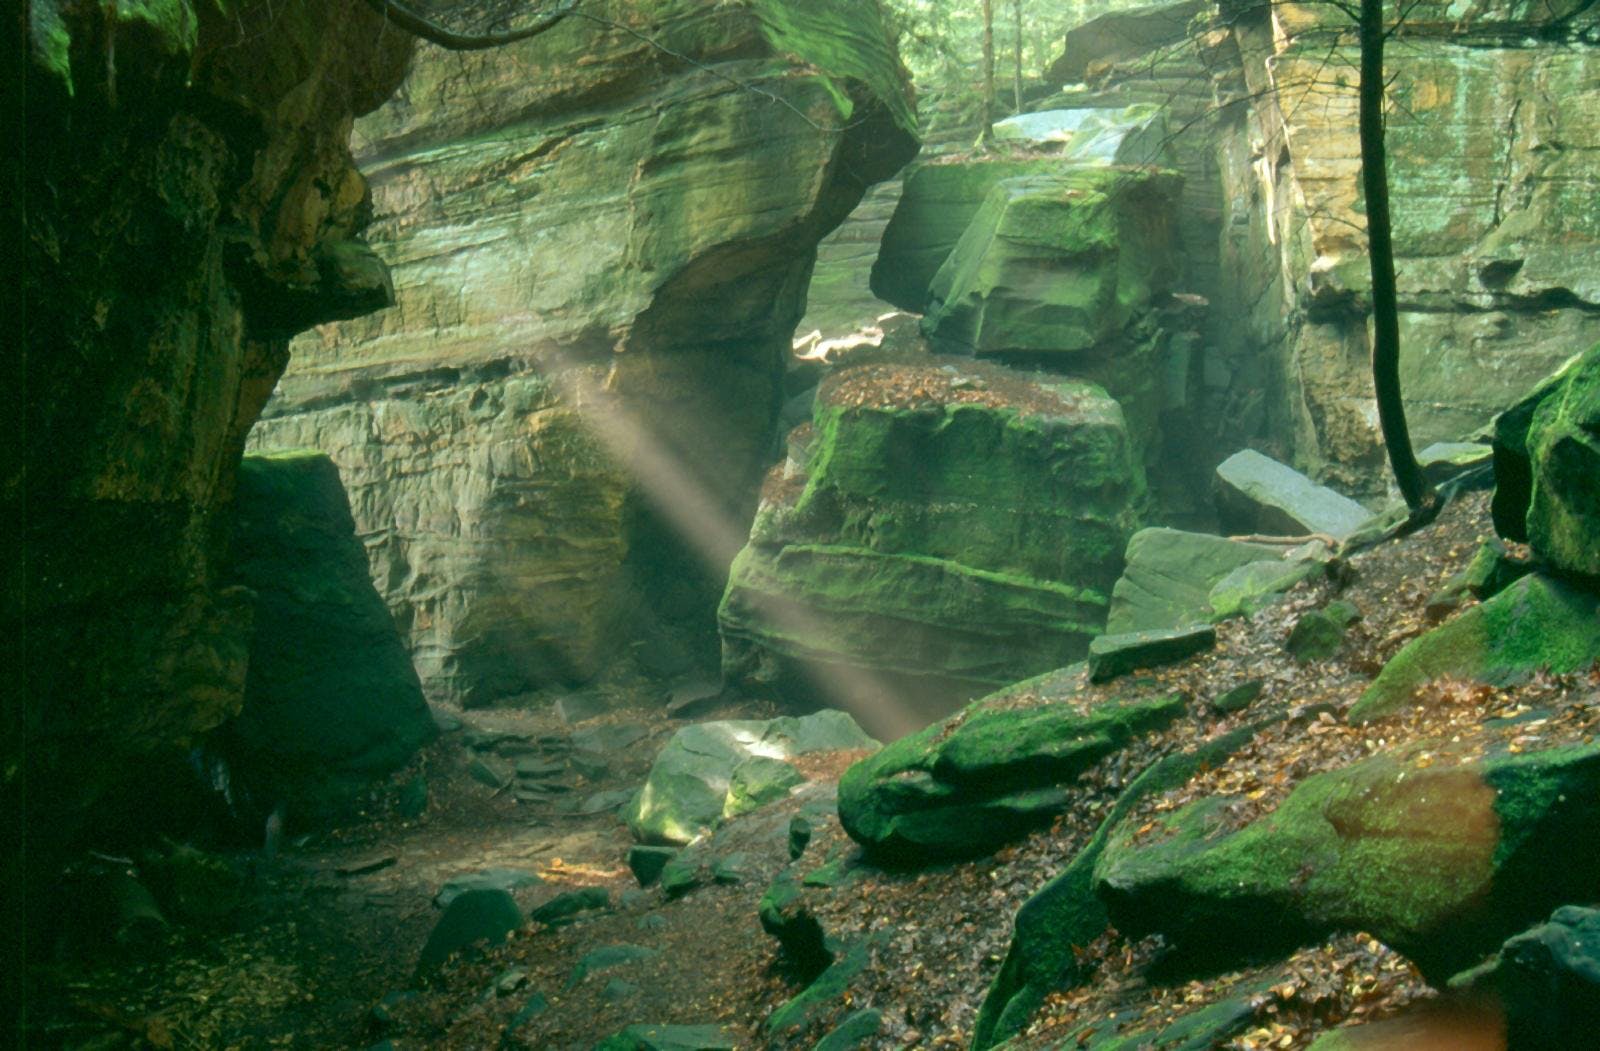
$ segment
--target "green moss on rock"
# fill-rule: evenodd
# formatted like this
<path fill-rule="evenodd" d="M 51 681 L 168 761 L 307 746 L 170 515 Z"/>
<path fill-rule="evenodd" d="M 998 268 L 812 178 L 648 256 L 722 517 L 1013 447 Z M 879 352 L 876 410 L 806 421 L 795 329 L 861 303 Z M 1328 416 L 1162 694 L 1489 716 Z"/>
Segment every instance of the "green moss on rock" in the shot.
<path fill-rule="evenodd" d="M 932 339 L 981 353 L 1046 352 L 1069 354 L 1090 350 L 1111 340 L 1170 283 L 1178 178 L 1170 173 L 1091 166 L 1007 179 L 994 185 L 960 239 L 930 283 L 930 305 L 923 326 Z"/>
<path fill-rule="evenodd" d="M 1060 812 L 1070 799 L 1066 789 L 1079 773 L 1136 737 L 1165 725 L 1184 711 L 1183 699 L 1173 694 L 1152 700 L 1107 703 L 1084 712 L 1072 699 L 1084 680 L 1081 666 L 1034 679 L 973 704 L 959 714 L 902 739 L 848 769 L 839 784 L 839 816 L 845 831 L 872 853 L 905 863 L 984 854 Z M 1018 696 L 1029 696 L 1032 704 L 1010 707 Z"/>
<path fill-rule="evenodd" d="M 1594 800 L 1600 797 L 1600 745 L 1581 745 L 1460 765 L 1421 766 L 1387 754 L 1306 780 L 1273 812 L 1234 832 L 1227 825 L 1228 797 L 1205 799 L 1157 819 L 1153 835 L 1128 826 L 1117 830 L 1096 868 L 1096 887 L 1119 930 L 1134 936 L 1159 932 L 1184 950 L 1218 965 L 1288 949 L 1338 930 L 1366 930 L 1416 962 L 1425 974 L 1440 980 L 1494 948 L 1506 936 L 1563 901 L 1585 898 L 1600 884 L 1600 827 L 1592 822 Z"/>
<path fill-rule="evenodd" d="M 1351 721 L 1365 721 L 1391 714 L 1408 704 L 1420 687 L 1442 677 L 1469 679 L 1496 686 L 1523 680 L 1541 669 L 1563 674 L 1581 670 L 1600 659 L 1600 597 L 1547 576 L 1533 574 L 1516 581 L 1498 594 L 1406 645 L 1387 665 L 1348 714 Z"/>
<path fill-rule="evenodd" d="M 836 664 L 968 687 L 991 687 L 1079 659 L 1105 619 L 1106 596 L 1144 496 L 1142 472 L 1133 458 L 1120 408 L 1095 387 L 1070 381 L 1048 382 L 958 358 L 895 365 L 889 393 L 878 395 L 874 372 L 847 370 L 818 399 L 807 475 L 771 481 L 746 549 L 734 560 L 720 612 L 725 674 L 734 681 L 780 682 L 786 663 Z M 939 400 L 903 404 L 892 392 L 918 384 Z M 965 391 L 994 392 L 964 399 Z"/>
<path fill-rule="evenodd" d="M 1600 582 L 1600 344 L 1596 344 L 1568 371 L 1559 388 L 1537 407 L 1530 422 L 1526 443 L 1532 464 L 1532 487 L 1526 518 L 1528 542 L 1538 556 L 1564 572 Z"/>

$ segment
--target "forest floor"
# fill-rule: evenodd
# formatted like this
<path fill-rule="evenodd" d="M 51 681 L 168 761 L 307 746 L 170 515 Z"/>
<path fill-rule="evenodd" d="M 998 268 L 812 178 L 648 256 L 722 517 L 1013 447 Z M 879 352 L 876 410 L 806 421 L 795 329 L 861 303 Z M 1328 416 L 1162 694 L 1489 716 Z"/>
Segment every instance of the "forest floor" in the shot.
<path fill-rule="evenodd" d="M 1484 493 L 1453 503 L 1436 524 L 1352 557 L 1335 580 L 1306 583 L 1254 618 L 1223 622 L 1215 650 L 1174 667 L 1090 689 L 1122 697 L 1180 690 L 1190 701 L 1186 718 L 1085 774 L 1078 804 L 1050 826 L 984 859 L 898 872 L 862 864 L 833 816 L 818 825 L 806 856 L 845 858 L 857 867 L 817 908 L 832 933 L 879 932 L 870 963 L 835 1010 L 803 1031 L 770 1034 L 762 1026 L 770 1014 L 803 987 L 757 922 L 757 901 L 788 858 L 768 833 L 805 805 L 828 800 L 851 755 L 805 763 L 809 782 L 788 799 L 734 822 L 732 844 L 746 856 L 741 871 L 669 901 L 658 888 L 639 889 L 625 862 L 631 838 L 614 810 L 578 815 L 573 799 L 637 786 L 677 724 L 662 713 L 659 685 L 622 699 L 623 707 L 577 728 L 627 727 L 604 775 L 574 783 L 572 792 L 523 803 L 472 778 L 469 733 L 498 732 L 532 740 L 573 734 L 550 709 L 474 711 L 419 757 L 432 794 L 428 810 L 416 821 L 387 817 L 293 844 L 274 860 L 242 858 L 252 871 L 245 903 L 220 926 L 172 928 L 160 945 L 64 959 L 44 974 L 34 1017 L 43 1046 L 89 1048 L 368 1048 L 586 1048 L 633 1023 L 717 1025 L 736 1047 L 810 1047 L 851 1008 L 876 1007 L 884 1014 L 876 1048 L 963 1047 L 1008 945 L 1013 912 L 1076 854 L 1128 778 L 1157 756 L 1274 711 L 1288 715 L 1236 758 L 1147 803 L 1153 813 L 1206 794 L 1237 793 L 1247 801 L 1239 821 L 1270 807 L 1306 776 L 1405 743 L 1452 739 L 1462 747 L 1513 734 L 1518 745 L 1591 739 L 1600 726 L 1600 685 L 1593 676 L 1546 678 L 1503 691 L 1443 682 L 1419 713 L 1356 729 L 1339 718 L 1387 658 L 1426 627 L 1424 602 L 1492 535 Z M 1080 1021 L 1119 1013 L 1149 1021 L 1254 988 L 1251 1022 L 1227 1047 L 1305 1048 L 1316 1034 L 1348 1020 L 1386 1017 L 1432 995 L 1410 964 L 1362 932 L 1348 932 L 1276 963 L 1222 975 L 1163 976 L 1160 940 L 1129 941 L 1110 931 L 1080 953 L 1096 970 L 1095 981 L 1051 997 L 1017 1047 L 1048 1047 Z M 438 913 L 432 897 L 453 876 L 492 868 L 522 869 L 540 878 L 515 894 L 527 909 L 580 886 L 607 888 L 612 905 L 566 927 L 527 926 L 506 942 L 418 987 L 411 972 Z M 1298 664 L 1282 645 L 1295 618 L 1336 594 L 1362 612 L 1338 657 Z M 580 959 L 597 947 L 621 945 L 655 950 L 595 974 L 576 973 Z M 1266 685 L 1247 713 L 1218 713 L 1208 701 L 1252 678 Z M 698 718 L 776 715 L 770 705 L 750 700 Z M 541 999 L 545 1007 L 513 1026 L 514 1016 Z"/>

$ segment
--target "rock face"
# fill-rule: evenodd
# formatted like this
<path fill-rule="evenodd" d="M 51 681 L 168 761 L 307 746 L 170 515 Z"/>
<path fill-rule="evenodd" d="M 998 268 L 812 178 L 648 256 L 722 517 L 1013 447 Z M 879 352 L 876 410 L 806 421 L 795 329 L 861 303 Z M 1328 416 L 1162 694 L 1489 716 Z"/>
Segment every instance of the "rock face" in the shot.
<path fill-rule="evenodd" d="M 221 735 L 237 786 L 247 786 L 263 810 L 284 799 L 297 819 L 340 810 L 367 780 L 400 767 L 437 732 L 410 660 L 387 609 L 372 584 L 335 465 L 321 452 L 301 452 L 243 459 L 235 504 L 235 527 L 227 577 L 256 593 L 243 710 Z"/>
<path fill-rule="evenodd" d="M 1204 296 L 1210 306 L 1190 366 L 1202 380 L 1191 403 L 1192 455 L 1212 457 L 1246 445 L 1267 448 L 1314 477 L 1366 496 L 1382 492 L 1384 462 L 1371 393 L 1364 221 L 1360 187 L 1354 36 L 1343 13 L 1325 5 L 1244 1 L 1203 22 L 1196 4 L 1178 3 L 1108 13 L 1072 31 L 1049 79 L 1067 90 L 1036 103 L 1040 110 L 1158 105 L 1167 111 L 1175 166 L 1185 175 L 1178 233 L 1184 250 L 1182 289 Z M 1458 439 L 1479 427 L 1600 331 L 1595 274 L 1600 272 L 1600 166 L 1596 165 L 1598 13 L 1581 0 L 1546 5 L 1494 0 L 1465 17 L 1446 4 L 1429 2 L 1406 12 L 1407 58 L 1393 61 L 1391 96 L 1401 113 L 1387 123 L 1403 341 L 1402 381 L 1413 438 L 1419 446 Z"/>
<path fill-rule="evenodd" d="M 975 703 L 957 715 L 897 741 L 850 768 L 839 783 L 839 817 L 849 835 L 879 857 L 905 862 L 980 856 L 1054 817 L 1068 802 L 1075 777 L 1140 734 L 1158 729 L 1182 714 L 1185 702 L 1176 695 L 1145 701 L 1103 704 L 1087 710 L 1074 696 L 1085 680 L 1081 665 L 1029 680 Z"/>
<path fill-rule="evenodd" d="M 1510 0 L 1484 5 L 1466 22 L 1445 4 L 1424 4 L 1408 13 L 1406 35 L 1415 49 L 1394 65 L 1390 95 L 1405 111 L 1387 123 L 1403 343 L 1402 382 L 1413 438 L 1420 445 L 1457 438 L 1478 427 L 1600 331 L 1600 197 L 1596 145 L 1600 127 L 1600 52 L 1593 46 L 1597 12 L 1574 0 L 1544 6 Z M 1339 12 L 1315 5 L 1260 5 L 1229 20 L 1227 32 L 1208 39 L 1218 60 L 1237 64 L 1238 76 L 1221 86 L 1222 98 L 1246 98 L 1220 126 L 1218 153 L 1227 201 L 1221 259 L 1235 279 L 1215 302 L 1228 316 L 1244 318 L 1239 353 L 1266 366 L 1266 432 L 1292 451 L 1292 462 L 1316 475 L 1370 490 L 1383 463 L 1370 394 L 1365 295 L 1368 285 L 1359 182 L 1354 51 Z"/>
<path fill-rule="evenodd" d="M 803 676 L 820 676 L 823 696 L 838 687 L 848 696 L 863 678 L 886 684 L 907 677 L 930 685 L 996 686 L 1077 660 L 1104 624 L 1107 596 L 1142 500 L 1142 478 L 1117 404 L 1089 384 L 1029 376 L 968 360 L 937 358 L 850 366 L 831 376 L 818 394 L 813 425 L 791 437 L 791 460 L 771 473 L 748 545 L 735 561 L 720 613 L 726 677 L 815 694 Z"/>
<path fill-rule="evenodd" d="M 1413 960 L 1435 982 L 1495 949 L 1502 939 L 1566 901 L 1590 899 L 1600 877 L 1600 828 L 1592 821 L 1592 802 L 1600 788 L 1600 746 L 1583 745 L 1421 767 L 1402 756 L 1382 755 L 1308 779 L 1271 813 L 1234 832 L 1228 829 L 1226 796 L 1202 800 L 1156 820 L 1148 838 L 1126 825 L 1113 836 L 1096 868 L 1096 892 L 1106 901 L 1115 927 L 1135 936 L 1158 931 L 1184 950 L 1206 957 L 1287 949 L 1335 930 L 1365 930 Z"/>
<path fill-rule="evenodd" d="M 252 439 L 255 448 L 322 447 L 339 464 L 379 587 L 404 630 L 429 697 L 474 705 L 593 675 L 625 635 L 624 617 L 642 602 L 642 619 L 710 621 L 722 569 L 738 548 L 781 398 L 782 369 L 820 238 L 851 211 L 868 185 L 894 173 L 916 149 L 908 89 L 874 3 L 678 0 L 652 6 L 647 35 L 689 63 L 645 42 L 635 4 L 608 0 L 589 9 L 622 29 L 576 18 L 527 43 L 466 57 L 423 47 L 399 96 L 357 127 L 358 155 L 374 185 L 373 244 L 393 262 L 398 306 L 377 319 L 323 328 L 294 345 L 294 362 Z"/>
<path fill-rule="evenodd" d="M 26 441 L 6 443 L 3 464 L 5 516 L 27 526 L 4 560 L 3 636 L 28 641 L 27 661 L 6 656 L 4 812 L 22 776 L 29 778 L 28 818 L 36 846 L 72 836 L 94 801 L 154 752 L 181 757 L 195 738 L 238 712 L 243 693 L 251 602 L 241 589 L 220 589 L 218 562 L 241 446 L 286 359 L 287 337 L 313 323 L 368 310 L 383 298 L 381 267 L 354 239 L 365 217 L 365 185 L 346 147 L 353 116 L 377 106 L 400 80 L 410 45 L 360 2 L 302 4 L 169 2 L 106 5 L 37 0 L 28 7 L 27 143 L 6 155 L 6 185 L 24 193 L 27 374 Z M 48 848 L 30 858 L 47 867 Z"/>

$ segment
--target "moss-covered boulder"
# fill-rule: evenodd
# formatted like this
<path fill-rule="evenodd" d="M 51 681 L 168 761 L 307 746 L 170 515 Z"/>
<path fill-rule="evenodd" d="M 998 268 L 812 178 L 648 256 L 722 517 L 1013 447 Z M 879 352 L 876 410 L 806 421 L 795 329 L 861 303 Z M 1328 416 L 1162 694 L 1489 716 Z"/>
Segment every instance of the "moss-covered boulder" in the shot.
<path fill-rule="evenodd" d="M 437 732 L 409 655 L 388 610 L 370 579 L 365 549 L 357 535 L 337 468 L 327 456 L 313 450 L 246 458 L 240 467 L 230 578 L 254 591 L 254 624 L 242 713 L 222 730 L 221 741 L 238 781 L 265 806 L 286 799 L 296 819 L 339 808 L 371 779 L 400 767 Z"/>
<path fill-rule="evenodd" d="M 1218 600 L 1231 612 L 1232 588 L 1217 596 L 1213 590 L 1236 569 L 1259 562 L 1281 562 L 1282 548 L 1231 540 L 1218 536 L 1159 527 L 1140 530 L 1131 537 L 1125 552 L 1126 567 L 1113 588 L 1106 632 L 1116 634 L 1134 631 L 1175 627 L 1207 621 L 1214 613 Z"/>
<path fill-rule="evenodd" d="M 1174 261 L 1174 215 L 1180 180 L 1168 172 L 1085 166 L 1003 180 L 992 187 L 953 250 L 932 279 L 924 328 L 937 345 L 957 346 L 976 353 L 1037 352 L 1077 355 L 1109 342 L 1172 281 Z"/>
<path fill-rule="evenodd" d="M 928 308 L 931 283 L 995 185 L 1004 180 L 1027 175 L 1046 175 L 1062 171 L 1062 160 L 1051 157 L 975 157 L 920 164 L 908 170 L 900 200 L 885 232 L 870 278 L 872 291 L 879 297 L 903 309 L 921 314 Z"/>
<path fill-rule="evenodd" d="M 1523 542 L 1528 541 L 1527 516 L 1533 489 L 1533 468 L 1529 440 L 1529 433 L 1535 414 L 1551 397 L 1564 388 L 1566 380 L 1578 367 L 1584 356 L 1575 354 L 1551 374 L 1536 384 L 1524 395 L 1495 417 L 1493 424 L 1492 457 L 1495 485 L 1491 508 L 1497 533 L 1508 540 Z"/>
<path fill-rule="evenodd" d="M 679 730 L 658 755 L 642 788 L 625 810 L 625 819 L 636 838 L 644 843 L 686 844 L 713 830 L 723 819 L 749 812 L 785 795 L 804 779 L 785 759 L 818 752 L 870 749 L 878 746 L 846 712 L 826 709 L 804 717 L 782 717 L 770 720 L 732 720 L 689 725 Z"/>
<path fill-rule="evenodd" d="M 1600 909 L 1571 905 L 1558 908 L 1548 920 L 1507 940 L 1498 953 L 1483 966 L 1452 978 L 1451 986 L 1493 991 L 1504 1006 L 1508 1047 L 1554 1049 L 1585 1046 L 1600 1029 Z"/>
<path fill-rule="evenodd" d="M 1184 712 L 1184 700 L 1175 694 L 1139 701 L 1113 701 L 1090 707 L 1078 695 L 1086 679 L 1081 665 L 1026 681 L 975 703 L 957 715 L 897 741 L 848 769 L 839 784 L 839 817 L 846 832 L 876 856 L 899 862 L 923 862 L 940 858 L 980 856 L 1051 818 L 1069 804 L 1071 783 L 1088 767 L 1143 734 L 1161 727 Z"/>
<path fill-rule="evenodd" d="M 1559 387 L 1537 407 L 1530 422 L 1526 441 L 1532 467 L 1532 487 L 1526 517 L 1527 540 L 1537 555 L 1561 572 L 1600 582 L 1600 343 L 1595 344 L 1567 374 Z"/>
<path fill-rule="evenodd" d="M 1021 374 L 968 359 L 854 365 L 832 376 L 818 394 L 806 468 L 793 464 L 773 470 L 748 545 L 734 561 L 720 613 L 725 675 L 732 680 L 808 689 L 803 673 L 840 668 L 885 681 L 901 677 L 978 692 L 1076 661 L 1104 623 L 1107 597 L 1143 497 L 1143 474 L 1131 454 L 1121 410 L 1092 385 Z"/>
<path fill-rule="evenodd" d="M 1229 820 L 1230 797 L 1207 798 L 1141 824 L 1127 823 L 1114 834 L 1095 870 L 1095 884 L 1117 929 L 1133 937 L 1158 932 L 1186 953 L 1217 966 L 1294 947 L 1339 930 L 1365 930 L 1413 960 L 1431 980 L 1440 981 L 1496 948 L 1507 936 L 1568 900 L 1591 900 L 1600 888 L 1600 825 L 1592 819 L 1600 790 L 1600 744 L 1441 762 L 1439 755 L 1382 755 L 1307 779 L 1273 811 L 1236 830 Z"/>
<path fill-rule="evenodd" d="M 1565 673 L 1583 670 L 1600 659 L 1600 596 L 1543 574 L 1529 574 L 1494 596 L 1406 645 L 1389 662 L 1349 712 L 1349 719 L 1359 722 L 1392 714 L 1410 702 L 1418 689 L 1435 680 L 1447 677 L 1503 685 L 1524 680 L 1540 670 Z"/>
<path fill-rule="evenodd" d="M 1241 728 L 1201 742 L 1191 751 L 1177 751 L 1149 765 L 1121 794 L 1091 838 L 1061 873 L 1052 878 L 1019 908 L 1014 920 L 1012 940 L 1005 958 L 985 998 L 974 1026 L 972 1048 L 982 1051 L 1014 1036 L 1027 1026 L 1048 993 L 1077 984 L 1085 970 L 1079 964 L 1076 950 L 1098 938 L 1109 922 L 1105 905 L 1094 892 L 1094 869 L 1115 828 L 1133 808 L 1150 795 L 1178 788 L 1201 770 L 1218 764 L 1250 742 L 1260 725 Z"/>

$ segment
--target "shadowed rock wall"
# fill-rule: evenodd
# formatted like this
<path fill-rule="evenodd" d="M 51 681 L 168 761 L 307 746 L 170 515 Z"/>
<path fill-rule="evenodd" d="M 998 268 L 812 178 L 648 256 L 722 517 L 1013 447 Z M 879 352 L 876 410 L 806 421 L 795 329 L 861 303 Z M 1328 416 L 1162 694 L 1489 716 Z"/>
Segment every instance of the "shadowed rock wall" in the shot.
<path fill-rule="evenodd" d="M 377 106 L 400 80 L 411 46 L 356 0 L 286 3 L 132 2 L 110 5 L 34 0 L 25 16 L 26 136 L 0 163 L 24 195 L 21 339 L 8 341 L 4 361 L 11 390 L 26 391 L 20 431 L 0 449 L 0 495 L 8 521 L 22 523 L 3 560 L 0 626 L 6 645 L 1 812 L 27 823 L 30 866 L 47 873 L 52 848 L 79 832 L 92 813 L 104 827 L 155 816 L 147 782 L 112 796 L 142 761 L 160 753 L 181 758 L 189 742 L 238 712 L 250 629 L 248 592 L 219 588 L 216 565 L 244 438 L 284 365 L 289 335 L 320 321 L 370 310 L 388 298 L 385 271 L 355 238 L 366 216 L 365 182 L 351 163 L 347 144 L 353 116 Z"/>
<path fill-rule="evenodd" d="M 429 697 L 476 705 L 597 674 L 634 621 L 702 619 L 709 630 L 721 573 L 741 543 L 779 404 L 782 361 L 803 308 L 817 241 L 848 215 L 868 185 L 893 174 L 916 149 L 907 85 L 872 2 L 765 0 L 743 6 L 684 0 L 650 6 L 612 0 L 526 44 L 472 56 L 424 48 L 398 97 L 357 127 L 357 154 L 374 187 L 373 242 L 394 268 L 398 307 L 379 316 L 320 329 L 295 343 L 293 361 L 252 440 L 255 448 L 320 447 L 338 462 L 378 585 L 405 633 Z M 660 585 L 640 599 L 629 575 L 640 565 Z"/>

